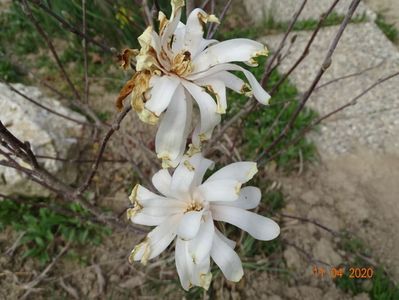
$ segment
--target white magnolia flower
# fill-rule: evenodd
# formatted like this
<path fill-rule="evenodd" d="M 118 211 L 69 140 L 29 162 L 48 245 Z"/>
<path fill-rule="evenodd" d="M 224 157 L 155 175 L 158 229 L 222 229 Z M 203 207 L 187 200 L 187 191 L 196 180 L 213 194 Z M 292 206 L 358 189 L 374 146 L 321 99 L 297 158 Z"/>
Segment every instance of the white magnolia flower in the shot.
<path fill-rule="evenodd" d="M 145 264 L 148 260 L 156 257 L 161 253 L 176 239 L 175 250 L 175 259 L 177 271 L 183 288 L 187 290 L 192 286 L 201 286 L 207 289 L 211 281 L 210 264 L 210 257 L 217 264 L 227 279 L 236 282 L 240 280 L 243 275 L 243 270 L 239 256 L 234 251 L 235 242 L 228 239 L 214 226 L 214 221 L 220 221 L 232 224 L 246 231 L 255 238 L 261 240 L 271 240 L 277 237 L 280 231 L 279 226 L 272 220 L 246 210 L 256 208 L 262 198 L 259 188 L 249 186 L 241 189 L 241 185 L 250 180 L 257 171 L 255 162 L 239 162 L 231 164 L 219 170 L 202 183 L 203 177 L 208 168 L 213 167 L 213 161 L 204 158 L 201 154 L 197 153 L 191 157 L 185 155 L 171 177 L 167 169 L 162 169 L 153 176 L 152 181 L 155 187 L 163 196 L 153 193 L 140 185 L 136 185 L 132 192 L 130 199 L 135 206 L 128 211 L 128 216 L 133 223 L 150 226 L 156 226 L 147 236 L 144 241 L 136 246 L 131 253 L 130 261 L 140 261 Z"/>
<path fill-rule="evenodd" d="M 267 55 L 268 51 L 263 44 L 249 39 L 236 39 L 220 42 L 203 38 L 205 22 L 219 22 L 215 15 L 209 15 L 201 9 L 194 9 L 187 19 L 187 25 L 180 22 L 184 0 L 172 0 L 172 13 L 169 21 L 161 11 L 159 15 L 159 32 L 154 31 L 153 27 L 148 27 L 138 39 L 141 49 L 126 49 L 121 56 L 122 66 L 127 69 L 133 62 L 136 72 L 123 88 L 117 101 L 117 106 L 121 109 L 124 98 L 131 94 L 132 106 L 142 121 L 155 125 L 164 111 L 165 113 L 160 123 L 156 138 L 155 146 L 158 157 L 163 160 L 163 167 L 176 167 L 184 153 L 187 138 L 191 130 L 192 110 L 193 101 L 197 104 L 200 112 L 200 122 L 194 130 L 192 138 L 194 148 L 198 150 L 201 141 L 209 139 L 216 125 L 220 122 L 221 114 L 225 113 L 227 105 L 226 96 L 226 88 L 255 97 L 261 104 L 267 104 L 270 97 L 249 71 L 230 62 L 243 62 L 250 66 L 258 66 L 254 58 L 263 55 Z M 242 71 L 247 78 L 249 85 L 233 74 L 228 71 Z"/>

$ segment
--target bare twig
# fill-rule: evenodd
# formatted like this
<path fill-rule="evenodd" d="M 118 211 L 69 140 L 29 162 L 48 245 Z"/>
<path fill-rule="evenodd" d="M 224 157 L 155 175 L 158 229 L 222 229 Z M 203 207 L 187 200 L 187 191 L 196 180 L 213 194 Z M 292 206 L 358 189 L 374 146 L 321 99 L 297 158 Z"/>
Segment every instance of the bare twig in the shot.
<path fill-rule="evenodd" d="M 103 139 L 95 161 L 93 165 L 92 166 L 90 174 L 87 177 L 85 181 L 76 191 L 76 195 L 81 195 L 89 186 L 94 176 L 97 171 L 98 167 L 104 153 L 107 144 L 109 140 L 114 133 L 115 131 L 119 130 L 121 122 L 122 122 L 131 109 L 131 105 L 127 105 L 122 112 L 120 112 L 116 118 Z"/>
<path fill-rule="evenodd" d="M 88 38 L 84 37 L 82 43 L 83 41 L 83 46 L 84 66 L 84 103 L 88 104 L 89 90 L 89 86 L 88 65 L 88 50 L 87 39 Z M 86 31 L 87 27 L 86 22 L 86 0 L 82 0 L 82 27 L 83 35 L 86 36 Z"/>
<path fill-rule="evenodd" d="M 74 27 L 53 11 L 43 2 L 45 1 L 35 0 L 27 0 L 33 3 L 42 9 L 42 10 L 55 19 L 60 23 L 62 27 L 75 34 L 85 39 L 91 43 L 99 47 L 104 51 L 106 52 L 115 53 L 116 49 L 108 46 L 98 41 Z"/>
<path fill-rule="evenodd" d="M 335 0 L 330 7 L 327 12 L 322 14 L 319 19 L 318 23 L 310 38 L 301 55 L 297 60 L 291 67 L 280 79 L 273 87 L 271 91 L 272 95 L 275 92 L 288 77 L 301 63 L 309 53 L 309 50 L 315 39 L 325 20 L 331 13 L 334 9 L 337 4 L 340 0 Z"/>
<path fill-rule="evenodd" d="M 303 129 L 299 132 L 297 136 L 293 139 L 282 149 L 272 155 L 265 160 L 260 162 L 259 165 L 263 165 L 269 161 L 274 159 L 289 149 L 289 147 L 298 143 L 305 135 L 305 134 L 325 120 L 330 117 L 336 114 L 350 106 L 355 105 L 359 99 L 371 90 L 381 84 L 399 75 L 399 71 L 392 74 L 385 77 L 381 78 L 373 84 L 345 104 L 325 115 L 319 118 Z"/>
<path fill-rule="evenodd" d="M 186 0 L 186 16 L 188 17 L 190 13 L 194 10 L 195 6 L 194 0 Z"/>
<path fill-rule="evenodd" d="M 228 0 L 225 5 L 219 17 L 219 19 L 220 23 L 211 23 L 211 24 L 208 31 L 207 38 L 210 39 L 214 36 L 221 23 L 225 16 L 227 12 L 231 5 L 232 1 L 233 0 Z"/>
<path fill-rule="evenodd" d="M 80 95 L 65 69 L 60 59 L 54 46 L 46 32 L 43 29 L 39 23 L 35 18 L 29 5 L 26 0 L 22 0 L 24 7 L 25 12 L 27 16 L 33 24 L 46 43 L 55 60 L 58 67 L 63 77 L 66 81 L 68 85 L 75 97 L 79 101 L 76 101 L 76 105 L 80 108 L 91 118 L 95 121 L 96 125 L 101 126 L 102 124 L 101 120 L 97 116 L 85 103 L 81 103 L 82 100 Z"/>
<path fill-rule="evenodd" d="M 320 85 L 316 87 L 314 91 L 316 91 L 329 85 L 339 81 L 347 79 L 353 77 L 359 76 L 369 71 L 379 67 L 386 61 L 384 60 L 382 61 L 376 65 L 370 67 L 362 70 L 358 72 L 353 73 L 336 78 L 335 78 Z"/>
<path fill-rule="evenodd" d="M 268 154 L 277 144 L 281 142 L 288 132 L 291 129 L 299 114 L 302 110 L 309 99 L 315 88 L 318 83 L 326 71 L 330 66 L 332 62 L 332 56 L 342 36 L 342 35 L 352 16 L 360 2 L 360 0 L 353 0 L 344 19 L 339 28 L 338 31 L 329 48 L 322 64 L 316 76 L 312 82 L 309 88 L 305 93 L 302 98 L 297 108 L 284 128 L 276 139 L 258 156 L 257 161 L 259 161 L 261 157 Z"/>
<path fill-rule="evenodd" d="M 10 89 L 11 90 L 24 98 L 30 102 L 43 109 L 53 114 L 68 120 L 82 125 L 92 126 L 94 125 L 83 121 L 81 121 L 76 119 L 60 113 L 55 111 L 52 109 L 42 104 L 31 98 L 25 94 L 16 89 L 10 84 L 9 83 L 2 80 L 0 80 L 2 82 L 7 85 Z"/>
<path fill-rule="evenodd" d="M 305 222 L 310 223 L 318 227 L 319 227 L 335 236 L 339 236 L 342 235 L 338 232 L 322 224 L 315 220 L 306 218 L 305 217 L 301 217 L 290 215 L 279 213 L 278 212 L 278 216 L 280 216 L 284 218 L 286 218 L 298 220 L 302 222 Z"/>
<path fill-rule="evenodd" d="M 146 0 L 142 0 L 143 13 L 146 21 L 146 25 L 154 27 L 153 19 L 150 8 L 149 9 L 148 1 Z"/>
<path fill-rule="evenodd" d="M 27 290 L 24 295 L 19 299 L 23 300 L 28 298 L 27 297 L 31 294 L 33 288 L 39 284 L 45 278 L 49 272 L 68 249 L 71 243 L 70 240 L 61 250 L 57 255 L 57 256 L 53 258 L 52 262 L 47 266 L 39 276 L 32 281 L 24 285 L 23 288 Z"/>
<path fill-rule="evenodd" d="M 307 0 L 303 0 L 302 4 L 292 18 L 287 30 L 284 35 L 276 51 L 268 60 L 265 67 L 265 72 L 262 78 L 261 82 L 262 84 L 268 81 L 269 78 L 271 73 L 273 64 L 275 60 L 280 54 L 280 53 L 284 46 L 287 38 L 290 33 L 293 29 L 293 28 L 304 8 L 307 2 Z"/>

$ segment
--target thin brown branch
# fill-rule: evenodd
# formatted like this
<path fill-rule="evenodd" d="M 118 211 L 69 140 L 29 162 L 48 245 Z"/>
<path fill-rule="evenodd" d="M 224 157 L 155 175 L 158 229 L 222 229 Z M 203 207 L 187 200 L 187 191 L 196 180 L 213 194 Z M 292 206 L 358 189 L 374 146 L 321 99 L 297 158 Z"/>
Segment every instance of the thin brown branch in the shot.
<path fill-rule="evenodd" d="M 112 47 L 110 47 L 98 41 L 74 27 L 53 11 L 46 5 L 45 6 L 44 1 L 38 0 L 27 0 L 33 3 L 37 6 L 41 8 L 42 10 L 55 19 L 60 23 L 62 27 L 71 32 L 85 39 L 91 43 L 99 47 L 105 52 L 115 53 L 116 49 Z"/>
<path fill-rule="evenodd" d="M 329 8 L 326 13 L 323 13 L 320 17 L 317 25 L 310 38 L 301 55 L 291 67 L 280 79 L 273 87 L 271 91 L 272 95 L 274 93 L 288 77 L 301 63 L 309 53 L 310 48 L 314 41 L 318 33 L 327 17 L 330 15 L 340 0 L 335 0 Z"/>
<path fill-rule="evenodd" d="M 219 19 L 220 23 L 211 23 L 207 36 L 208 39 L 212 39 L 224 18 L 230 7 L 232 2 L 232 0 L 228 0 L 223 8 L 223 9 L 219 17 Z"/>
<path fill-rule="evenodd" d="M 306 218 L 305 217 L 301 217 L 290 215 L 279 213 L 278 212 L 278 216 L 280 216 L 284 218 L 287 218 L 297 220 L 303 222 L 310 223 L 330 233 L 335 236 L 339 236 L 342 235 L 338 232 L 322 224 L 315 220 Z"/>
<path fill-rule="evenodd" d="M 87 177 L 85 181 L 76 191 L 76 195 L 81 195 L 89 186 L 94 176 L 97 171 L 98 167 L 104 153 L 107 144 L 109 140 L 114 133 L 115 131 L 119 130 L 121 122 L 122 122 L 131 109 L 131 105 L 127 105 L 122 112 L 120 112 L 116 118 L 103 139 L 95 161 L 93 165 L 92 166 L 91 171 Z"/>
<path fill-rule="evenodd" d="M 22 0 L 24 6 L 24 10 L 26 14 L 29 19 L 33 24 L 41 36 L 45 41 L 63 77 L 66 81 L 68 85 L 75 97 L 78 101 L 76 102 L 81 102 L 82 100 L 80 95 L 78 91 L 69 76 L 64 67 L 52 42 L 47 34 L 33 15 L 32 11 L 29 5 L 26 0 Z M 88 116 L 93 119 L 99 127 L 102 123 L 97 116 L 85 103 L 82 103 L 78 105 Z"/>
<path fill-rule="evenodd" d="M 26 299 L 27 299 L 30 294 L 31 293 L 33 288 L 39 284 L 45 278 L 49 272 L 54 266 L 58 261 L 66 252 L 69 248 L 71 243 L 70 240 L 60 251 L 57 255 L 57 256 L 53 258 L 52 262 L 45 268 L 41 274 L 32 281 L 24 285 L 23 288 L 27 290 L 24 295 L 20 298 L 21 300 Z"/>
<path fill-rule="evenodd" d="M 277 157 L 288 150 L 290 146 L 297 144 L 305 135 L 307 133 L 318 125 L 325 120 L 347 108 L 356 104 L 358 100 L 371 90 L 383 83 L 399 75 L 399 71 L 392 74 L 382 78 L 377 81 L 345 104 L 325 115 L 319 118 L 303 129 L 299 132 L 297 136 L 288 143 L 285 147 L 263 161 L 258 164 L 261 166 Z"/>
<path fill-rule="evenodd" d="M 265 72 L 262 78 L 261 82 L 262 86 L 265 82 L 267 82 L 271 74 L 273 64 L 275 60 L 280 54 L 281 50 L 282 50 L 289 35 L 303 10 L 307 2 L 307 0 L 303 0 L 302 4 L 292 18 L 287 30 L 284 35 L 276 51 L 268 60 L 265 67 Z"/>
<path fill-rule="evenodd" d="M 65 119 L 76 123 L 81 125 L 92 126 L 94 125 L 83 121 L 81 121 L 76 119 L 60 113 L 42 104 L 31 98 L 25 94 L 16 89 L 10 84 L 9 83 L 2 80 L 0 80 L 2 82 L 7 85 L 10 89 L 11 90 L 35 105 L 53 114 Z"/>
<path fill-rule="evenodd" d="M 292 127 L 296 120 L 299 114 L 303 109 L 305 105 L 309 99 L 315 88 L 318 83 L 326 71 L 330 66 L 332 62 L 332 56 L 341 38 L 344 31 L 361 0 L 353 0 L 344 19 L 339 28 L 337 33 L 334 38 L 329 48 L 322 64 L 317 74 L 311 84 L 309 88 L 305 93 L 302 98 L 298 107 L 292 115 L 290 119 L 287 124 L 276 139 L 258 156 L 257 161 L 264 155 L 266 155 L 278 144 L 282 141 Z"/>
<path fill-rule="evenodd" d="M 88 103 L 89 99 L 89 86 L 88 65 L 88 47 L 87 38 L 84 37 L 82 43 L 83 41 L 83 47 L 84 67 L 84 95 L 83 99 L 86 104 Z M 87 27 L 86 22 L 86 0 L 82 0 L 82 31 L 84 36 L 86 36 Z"/>
<path fill-rule="evenodd" d="M 193 10 L 194 10 L 195 6 L 194 0 L 186 0 L 186 16 L 188 17 Z"/>

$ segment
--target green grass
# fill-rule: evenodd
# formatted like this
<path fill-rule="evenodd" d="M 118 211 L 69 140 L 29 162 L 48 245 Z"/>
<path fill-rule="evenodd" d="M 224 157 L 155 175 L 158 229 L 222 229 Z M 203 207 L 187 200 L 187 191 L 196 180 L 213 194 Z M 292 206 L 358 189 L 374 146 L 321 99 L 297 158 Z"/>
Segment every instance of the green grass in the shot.
<path fill-rule="evenodd" d="M 384 18 L 380 15 L 378 15 L 376 20 L 375 22 L 376 24 L 387 37 L 390 40 L 395 43 L 399 41 L 399 32 L 394 25 L 386 22 Z"/>
<path fill-rule="evenodd" d="M 64 244 L 69 241 L 74 245 L 98 245 L 104 236 L 110 233 L 109 229 L 87 220 L 90 214 L 77 204 L 72 204 L 65 207 L 53 206 L 48 199 L 27 199 L 23 205 L 9 200 L 0 201 L 0 230 L 4 229 L 6 226 L 10 226 L 18 232 L 25 232 L 19 244 L 23 249 L 22 258 L 32 257 L 36 258 L 43 264 L 49 261 L 58 248 L 60 244 Z M 57 212 L 58 209 L 62 209 L 62 212 Z"/>
<path fill-rule="evenodd" d="M 346 293 L 351 293 L 355 295 L 362 293 L 368 293 L 371 300 L 394 300 L 399 299 L 399 286 L 395 286 L 393 282 L 389 277 L 382 266 L 372 267 L 371 264 L 362 258 L 371 256 L 371 251 L 363 241 L 352 234 L 344 233 L 340 242 L 340 248 L 353 255 L 354 257 L 345 268 L 346 270 L 343 277 L 335 279 L 336 285 Z M 350 273 L 348 269 L 353 267 L 364 268 L 373 268 L 374 273 L 372 279 L 363 279 L 349 278 Z"/>

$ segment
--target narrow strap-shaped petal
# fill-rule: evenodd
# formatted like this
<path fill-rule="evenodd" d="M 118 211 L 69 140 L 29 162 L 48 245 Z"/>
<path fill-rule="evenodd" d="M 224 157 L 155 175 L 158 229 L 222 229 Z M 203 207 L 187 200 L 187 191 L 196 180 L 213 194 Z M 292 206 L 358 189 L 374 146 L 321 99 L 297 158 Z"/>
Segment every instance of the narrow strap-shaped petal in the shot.
<path fill-rule="evenodd" d="M 255 162 L 237 162 L 228 165 L 217 171 L 206 180 L 206 182 L 209 182 L 217 180 L 235 180 L 241 183 L 245 183 L 251 179 L 257 172 L 257 166 Z"/>
<path fill-rule="evenodd" d="M 192 11 L 187 19 L 185 36 L 183 49 L 188 50 L 191 54 L 192 59 L 205 48 L 209 44 L 213 42 L 212 40 L 203 40 L 204 30 L 204 22 L 212 21 L 215 22 L 219 21 L 212 15 L 208 15 L 204 10 L 197 8 Z"/>
<path fill-rule="evenodd" d="M 200 87 L 190 82 L 186 81 L 181 81 L 184 86 L 192 96 L 197 103 L 200 110 L 200 125 L 201 123 L 200 138 L 202 135 L 205 139 L 211 134 L 217 124 L 219 124 L 221 119 L 220 115 L 217 112 L 217 106 L 213 98 L 208 94 Z"/>
<path fill-rule="evenodd" d="M 205 221 L 201 225 L 199 231 L 197 235 L 194 239 L 190 241 L 189 246 L 189 252 L 195 264 L 197 264 L 203 261 L 207 257 L 209 257 L 211 248 L 212 246 L 213 238 L 215 230 L 212 218 L 210 212 L 204 217 Z"/>
<path fill-rule="evenodd" d="M 221 64 L 213 67 L 208 70 L 203 71 L 191 74 L 192 75 L 187 76 L 187 80 L 195 80 L 213 75 L 214 75 L 222 71 L 239 71 L 243 72 L 247 79 L 252 89 L 252 93 L 255 98 L 258 102 L 262 104 L 267 105 L 270 98 L 270 96 L 262 87 L 251 72 L 237 65 L 231 64 Z"/>
<path fill-rule="evenodd" d="M 215 234 L 225 243 L 231 248 L 234 249 L 236 245 L 236 242 L 230 239 L 229 239 L 224 235 L 216 228 L 215 229 Z"/>
<path fill-rule="evenodd" d="M 211 253 L 212 258 L 221 270 L 225 277 L 229 280 L 234 282 L 238 282 L 242 278 L 243 274 L 243 270 L 240 258 L 232 248 L 215 234 L 213 239 L 213 243 Z"/>
<path fill-rule="evenodd" d="M 151 95 L 149 100 L 145 103 L 145 107 L 149 110 L 154 113 L 158 116 L 167 108 L 171 101 L 173 96 L 174 96 L 177 88 L 180 82 L 178 78 L 171 76 L 163 75 L 165 76 L 152 76 L 150 80 L 150 86 L 151 88 L 150 93 Z"/>
<path fill-rule="evenodd" d="M 258 214 L 247 211 L 240 208 L 225 206 L 221 206 L 211 205 L 211 210 L 214 220 L 226 222 L 236 226 L 247 232 L 252 236 L 257 239 L 266 241 L 271 240 L 277 237 L 280 233 L 280 229 L 277 223 L 271 219 L 258 215 Z"/>
<path fill-rule="evenodd" d="M 212 275 L 210 272 L 210 259 L 209 255 L 201 262 L 199 264 L 195 264 L 189 252 L 189 246 L 192 241 L 185 241 L 178 238 L 176 239 L 175 256 L 176 267 L 182 287 L 187 291 L 193 286 L 198 286 L 202 287 L 206 290 L 208 289 L 211 281 Z"/>
<path fill-rule="evenodd" d="M 175 194 L 186 194 L 191 192 L 192 188 L 196 186 L 201 183 L 203 177 L 207 169 L 213 165 L 213 162 L 203 157 L 201 153 L 197 153 L 192 156 L 184 156 L 178 166 L 175 170 L 173 174 L 170 186 L 171 191 Z"/>
<path fill-rule="evenodd" d="M 178 235 L 181 239 L 186 240 L 190 240 L 194 238 L 197 234 L 200 228 L 202 216 L 203 214 L 203 210 L 201 211 L 190 211 L 184 214 L 180 221 L 179 228 L 178 226 L 177 233 Z"/>
<path fill-rule="evenodd" d="M 158 157 L 162 159 L 165 163 L 164 167 L 169 165 L 171 161 L 175 161 L 184 151 L 188 132 L 184 130 L 188 122 L 192 122 L 190 118 L 188 121 L 188 110 L 190 109 L 186 100 L 183 88 L 180 85 L 176 90 L 175 94 L 167 110 L 162 119 L 156 135 L 155 146 Z"/>
<path fill-rule="evenodd" d="M 188 242 L 183 240 L 178 237 L 176 240 L 175 253 L 175 259 L 176 267 L 179 277 L 182 286 L 184 290 L 188 291 L 192 284 L 192 275 L 194 267 L 192 260 L 189 255 L 188 250 Z"/>
<path fill-rule="evenodd" d="M 167 197 L 173 197 L 174 195 L 170 189 L 170 188 L 172 177 L 167 169 L 161 169 L 153 175 L 152 180 L 152 182 L 155 188 L 162 194 Z"/>
<path fill-rule="evenodd" d="M 234 201 L 238 199 L 241 185 L 237 180 L 216 180 L 212 181 L 207 181 L 198 187 L 196 191 L 200 193 L 205 201 L 211 202 L 216 201 Z"/>
<path fill-rule="evenodd" d="M 244 81 L 235 75 L 229 72 L 225 71 L 221 71 L 221 72 L 215 74 L 208 77 L 206 77 L 210 79 L 209 80 L 215 79 L 220 80 L 223 82 L 226 87 L 238 93 L 242 93 L 244 92 L 247 85 Z"/>
<path fill-rule="evenodd" d="M 226 87 L 223 81 L 219 79 L 215 78 L 204 78 L 197 80 L 195 83 L 206 88 L 209 92 L 215 96 L 217 103 L 217 112 L 221 114 L 227 113 L 226 112 L 227 107 L 226 92 Z"/>
<path fill-rule="evenodd" d="M 156 194 L 150 191 L 146 188 L 140 185 L 136 185 L 133 189 L 129 198 L 134 205 L 137 201 L 141 206 L 145 206 L 146 202 L 149 200 L 154 199 L 158 199 L 167 200 L 167 198 Z"/>
<path fill-rule="evenodd" d="M 262 44 L 256 41 L 248 39 L 238 38 L 240 39 L 234 39 L 221 42 L 211 46 L 206 49 L 201 53 L 193 60 L 194 68 L 194 72 L 199 72 L 208 69 L 213 66 L 230 62 L 245 62 L 250 64 L 256 66 L 256 63 L 253 59 L 258 56 L 263 55 L 267 55 L 267 48 Z"/>
<path fill-rule="evenodd" d="M 153 258 L 157 256 L 164 251 L 173 240 L 176 236 L 176 228 L 181 217 L 182 216 L 174 216 L 167 219 L 149 233 L 143 242 L 137 245 L 132 252 L 130 259 L 137 261 L 141 261 L 145 264 L 148 260 Z"/>
<path fill-rule="evenodd" d="M 243 209 L 251 209 L 255 208 L 259 205 L 261 198 L 261 193 L 259 188 L 251 186 L 249 186 L 241 189 L 239 197 L 237 200 L 229 202 L 213 202 L 212 205 L 222 205 L 235 207 Z"/>
<path fill-rule="evenodd" d="M 166 220 L 169 216 L 153 216 L 145 214 L 141 212 L 139 212 L 129 219 L 136 224 L 148 226 L 155 226 L 159 225 Z"/>

